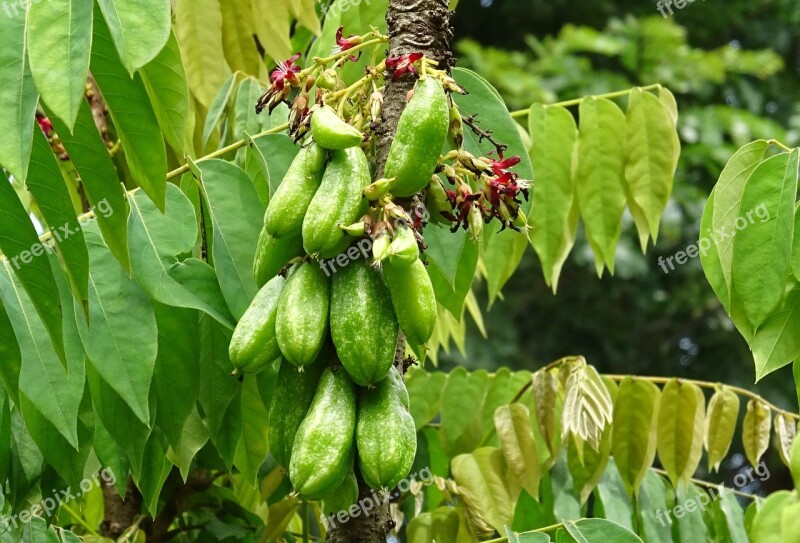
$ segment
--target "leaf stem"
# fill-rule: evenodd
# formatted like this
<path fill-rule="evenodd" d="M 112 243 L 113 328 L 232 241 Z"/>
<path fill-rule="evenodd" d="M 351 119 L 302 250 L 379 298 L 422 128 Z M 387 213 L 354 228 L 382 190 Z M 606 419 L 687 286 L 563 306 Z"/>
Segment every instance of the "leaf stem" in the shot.
<path fill-rule="evenodd" d="M 773 139 L 766 140 L 768 144 L 772 144 L 782 149 L 787 152 L 790 152 L 794 150 L 790 148 L 784 144 L 777 140 Z"/>
<path fill-rule="evenodd" d="M 88 525 L 84 519 L 69 507 L 66 503 L 62 503 L 61 506 L 70 516 L 90 534 L 97 537 L 101 537 L 100 536 L 97 531 L 93 529 Z"/>
<path fill-rule="evenodd" d="M 800 415 L 785 410 L 780 408 L 766 400 L 761 396 L 749 390 L 739 387 L 725 384 L 724 386 L 736 393 L 743 396 L 763 402 L 766 405 L 773 411 L 795 419 L 800 419 Z M 715 390 L 718 384 L 705 381 L 691 379 L 677 378 L 678 381 L 697 385 L 699 387 Z M 664 384 L 675 378 L 669 377 L 643 376 L 632 376 L 636 378 L 646 380 L 655 384 Z M 608 374 L 602 374 L 606 377 L 615 381 L 622 381 L 628 375 Z"/>
<path fill-rule="evenodd" d="M 656 89 L 662 87 L 659 83 L 649 85 L 640 87 L 634 87 L 629 89 L 601 94 L 595 95 L 591 95 L 564 101 L 554 103 L 545 105 L 552 106 L 568 107 L 580 104 L 580 102 L 587 98 L 613 98 L 628 95 L 632 91 L 637 88 L 644 91 Z M 529 112 L 529 109 L 523 109 L 511 112 L 511 116 L 514 118 L 518 118 L 527 116 Z"/>
<path fill-rule="evenodd" d="M 744 498 L 755 500 L 759 498 L 759 496 L 727 487 L 722 484 L 716 484 L 696 478 L 690 478 L 690 482 L 708 489 L 717 489 L 718 491 L 723 490 Z M 667 476 L 666 470 L 653 467 L 650 467 L 649 469 L 662 475 Z"/>

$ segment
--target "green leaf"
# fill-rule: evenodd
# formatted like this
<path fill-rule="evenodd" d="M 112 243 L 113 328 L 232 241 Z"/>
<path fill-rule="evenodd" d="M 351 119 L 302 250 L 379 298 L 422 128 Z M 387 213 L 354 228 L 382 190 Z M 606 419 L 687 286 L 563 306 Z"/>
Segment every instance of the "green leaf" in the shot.
<path fill-rule="evenodd" d="M 225 413 L 241 387 L 237 378 L 232 375 L 233 367 L 228 354 L 231 332 L 215 322 L 206 317 L 201 317 L 200 328 L 201 351 L 199 365 L 200 385 L 199 404 L 202 409 L 212 440 L 216 443 L 224 419 Z"/>
<path fill-rule="evenodd" d="M 518 403 L 497 407 L 494 417 L 495 426 L 502 451 L 510 471 L 516 478 L 522 487 L 531 494 L 534 498 L 538 498 L 540 477 L 538 456 L 528 408 Z"/>
<path fill-rule="evenodd" d="M 142 472 L 147 442 L 151 430 L 142 422 L 125 401 L 116 391 L 97 371 L 91 358 L 85 368 L 95 412 L 95 442 L 94 447 L 104 465 L 113 467 L 119 483 L 116 489 L 124 488 L 129 467 L 134 478 L 138 480 Z M 120 457 L 120 453 L 124 453 L 125 458 Z"/>
<path fill-rule="evenodd" d="M 88 297 L 88 279 L 89 269 L 88 254 L 82 229 L 74 212 L 64 176 L 55 156 L 44 134 L 38 129 L 34 135 L 32 152 L 27 183 L 27 187 L 33 196 L 52 234 L 50 244 L 54 243 L 60 256 L 71 287 L 77 299 L 85 304 Z"/>
<path fill-rule="evenodd" d="M 720 541 L 724 541 L 732 543 L 748 543 L 748 539 L 744 524 L 744 517 L 742 508 L 733 492 L 721 491 L 714 503 L 713 508 L 713 512 L 715 524 L 715 529 Z"/>
<path fill-rule="evenodd" d="M 609 519 L 629 529 L 633 528 L 632 522 L 634 513 L 631 499 L 628 495 L 613 458 L 610 459 L 595 492 L 595 511 L 594 516 Z"/>
<path fill-rule="evenodd" d="M 0 16 L 0 79 L 3 83 L 0 93 L 0 125 L 4 127 L 0 134 L 0 163 L 20 182 L 26 181 L 34 125 L 35 113 L 39 95 L 32 77 L 26 51 L 27 42 L 26 13 L 18 13 L 14 5 L 14 16 Z"/>
<path fill-rule="evenodd" d="M 258 473 L 259 469 L 266 459 L 268 451 L 268 427 L 266 423 L 269 415 L 260 394 L 255 376 L 246 376 L 242 386 L 241 403 L 242 429 L 241 435 L 236 447 L 234 458 L 234 463 L 249 484 L 256 488 L 258 482 Z M 273 380 L 277 377 L 276 367 L 272 366 L 266 370 Z M 268 404 L 270 398 L 266 398 Z"/>
<path fill-rule="evenodd" d="M 505 472 L 506 468 L 502 453 L 498 449 L 490 447 L 476 449 L 472 454 L 464 454 L 454 457 L 451 463 L 451 471 L 457 484 L 467 490 L 471 495 L 478 508 L 478 513 L 493 527 L 499 532 L 503 531 L 504 527 L 511 524 L 511 514 L 513 510 L 513 501 L 505 485 Z"/>
<path fill-rule="evenodd" d="M 704 490 L 693 484 L 683 485 L 676 488 L 676 500 L 679 505 L 682 505 L 684 510 L 682 516 L 675 514 L 678 531 L 681 541 L 708 541 L 708 531 L 703 517 L 706 507 L 711 501 L 712 498 Z"/>
<path fill-rule="evenodd" d="M 253 264 L 257 242 L 263 220 L 264 208 L 253 185 L 243 170 L 235 165 L 225 161 L 214 159 L 199 162 L 193 165 L 195 173 L 201 180 L 214 229 L 213 242 L 213 258 L 223 295 L 232 313 L 236 319 L 241 317 L 258 291 L 253 271 Z"/>
<path fill-rule="evenodd" d="M 621 220 L 625 205 L 624 179 L 625 161 L 625 142 L 626 120 L 625 115 L 613 101 L 591 97 L 581 101 L 579 108 L 580 121 L 578 143 L 578 160 L 576 182 L 578 201 L 587 237 L 593 250 L 598 276 L 602 275 L 603 265 L 607 266 L 613 275 L 614 269 L 614 254 L 621 230 Z"/>
<path fill-rule="evenodd" d="M 437 302 L 446 308 L 457 320 L 461 319 L 464 301 L 471 287 L 477 266 L 480 249 L 480 241 L 470 239 L 468 232 L 460 229 L 454 233 L 439 225 L 432 224 L 427 227 L 424 233 L 426 242 L 429 246 L 426 252 L 429 264 L 427 270 L 435 291 Z"/>
<path fill-rule="evenodd" d="M 19 391 L 30 403 L 25 407 L 34 408 L 51 424 L 51 430 L 56 430 L 71 447 L 78 449 L 77 416 L 82 393 L 82 382 L 77 394 L 73 382 L 68 380 L 68 371 L 59 358 L 49 340 L 42 320 L 38 317 L 31 300 L 22 288 L 21 281 L 11 273 L 11 264 L 5 263 L 0 273 L 0 295 L 16 336 L 22 356 L 22 363 L 19 378 Z M 55 290 L 53 302 L 60 303 L 59 293 Z M 50 267 L 48 258 L 40 258 L 43 263 Z M 63 325 L 59 314 L 59 328 Z"/>
<path fill-rule="evenodd" d="M 779 413 L 775 415 L 773 423 L 775 431 L 776 441 L 776 447 L 778 450 L 781 461 L 789 468 L 791 464 L 791 449 L 796 436 L 797 430 L 795 419 L 790 417 L 783 413 Z"/>
<path fill-rule="evenodd" d="M 747 180 L 763 158 L 769 144 L 764 140 L 757 140 L 739 149 L 728 162 L 720 175 L 714 190 L 715 195 L 710 228 L 703 228 L 704 235 L 708 234 L 713 239 L 718 251 L 721 269 L 723 273 L 727 287 L 727 298 L 721 298 L 724 307 L 729 308 L 731 304 L 731 291 L 733 286 L 732 271 L 734 240 L 730 235 L 735 229 L 735 224 L 738 217 L 743 193 Z"/>
<path fill-rule="evenodd" d="M 167 457 L 167 450 L 164 435 L 156 428 L 150 435 L 145 446 L 142 469 L 138 477 L 134 477 L 134 481 L 141 493 L 146 507 L 151 516 L 155 516 L 158 509 L 158 503 L 162 488 L 172 468 L 172 464 Z"/>
<path fill-rule="evenodd" d="M 150 426 L 149 392 L 154 370 L 157 348 L 157 327 L 152 305 L 148 297 L 138 284 L 128 277 L 125 271 L 113 257 L 94 229 L 86 230 L 90 257 L 89 324 L 81 328 L 81 336 L 88 356 L 97 372 L 119 395 L 143 424 Z"/>
<path fill-rule="evenodd" d="M 207 146 L 212 134 L 227 113 L 233 92 L 237 82 L 237 74 L 231 74 L 215 93 L 207 115 L 205 119 L 202 137 L 202 143 L 204 149 Z"/>
<path fill-rule="evenodd" d="M 795 283 L 787 293 L 780 309 L 771 314 L 758 329 L 750 343 L 756 367 L 756 380 L 759 380 L 770 373 L 792 362 L 800 353 L 800 299 L 800 284 Z"/>
<path fill-rule="evenodd" d="M 30 69 L 37 87 L 49 109 L 63 121 L 71 129 L 75 122 L 80 104 L 84 97 L 90 57 L 92 34 L 92 0 L 60 0 L 55 2 L 32 2 L 28 4 L 28 54 L 30 58 Z"/>
<path fill-rule="evenodd" d="M 740 402 L 737 394 L 728 388 L 720 385 L 709 401 L 706 415 L 704 443 L 708 454 L 708 465 L 710 470 L 718 471 L 722 461 L 727 454 L 733 439 L 737 425 Z"/>
<path fill-rule="evenodd" d="M 192 137 L 194 128 L 195 116 L 192 110 L 191 99 L 179 47 L 174 34 L 170 33 L 167 43 L 154 59 L 147 63 L 139 72 L 153 108 L 158 123 L 164 137 L 171 147 L 183 155 L 194 155 Z"/>
<path fill-rule="evenodd" d="M 252 154 L 261 165 L 262 170 L 267 178 L 270 196 L 274 193 L 299 150 L 298 146 L 294 144 L 286 134 L 269 134 L 256 138 L 248 137 L 248 155 Z"/>
<path fill-rule="evenodd" d="M 175 33 L 180 47 L 190 91 L 205 108 L 209 108 L 217 92 L 231 72 L 224 58 L 220 53 L 223 49 L 222 28 L 222 16 L 220 4 L 217 0 L 176 0 L 174 10 Z"/>
<path fill-rule="evenodd" d="M 29 217 L 4 173 L 0 173 L 0 239 L 0 250 L 5 256 L 5 266 L 9 271 L 13 270 L 18 280 L 30 299 L 43 324 L 58 357 L 65 363 L 65 358 L 61 317 L 62 313 L 58 298 L 56 283 L 48 260 L 44 255 L 46 249 L 39 239 Z"/>
<path fill-rule="evenodd" d="M 538 532 L 516 533 L 506 526 L 506 532 L 509 543 L 550 543 L 551 539 L 547 534 Z"/>
<path fill-rule="evenodd" d="M 656 451 L 656 425 L 658 418 L 658 402 L 660 394 L 659 389 L 651 382 L 627 376 L 619 386 L 614 412 L 612 444 L 612 453 L 628 493 L 636 496 L 640 484 L 654 460 Z"/>
<path fill-rule="evenodd" d="M 568 437 L 567 452 L 568 466 L 580 498 L 581 504 L 585 504 L 592 492 L 603 476 L 607 466 L 611 450 L 612 426 L 608 425 L 603 432 L 597 450 L 582 444 L 583 450 L 579 455 L 575 437 Z"/>
<path fill-rule="evenodd" d="M 134 2 L 127 0 L 97 0 L 112 36 L 122 62 L 127 69 L 131 73 L 148 63 L 161 51 L 168 39 L 170 31 L 170 3 L 166 0 L 138 0 Z M 144 34 L 143 29 L 148 30 Z"/>
<path fill-rule="evenodd" d="M 558 449 L 560 432 L 556 429 L 556 414 L 558 402 L 558 380 L 550 371 L 540 370 L 532 374 L 532 385 L 536 419 L 541 434 L 551 454 L 551 457 L 555 457 Z"/>
<path fill-rule="evenodd" d="M 2 296 L 0 296 L 0 360 L 4 360 L 0 367 L 0 377 L 7 393 L 11 399 L 15 404 L 19 403 L 18 389 L 19 385 L 19 377 L 21 365 L 21 352 L 8 315 L 2 300 Z"/>
<path fill-rule="evenodd" d="M 675 127 L 670 113 L 662 102 L 652 93 L 636 87 L 629 95 L 626 117 L 626 132 L 625 149 L 627 157 L 625 167 L 625 173 L 627 201 L 638 230 L 643 251 L 646 248 L 648 237 L 652 236 L 653 240 L 657 240 L 660 217 L 670 197 L 680 146 L 679 142 L 675 136 Z"/>
<path fill-rule="evenodd" d="M 695 384 L 672 379 L 663 386 L 658 412 L 657 443 L 658 456 L 674 487 L 680 482 L 686 485 L 696 470 L 701 458 L 702 452 L 705 417 L 705 400 L 701 389 Z"/>
<path fill-rule="evenodd" d="M 742 427 L 742 436 L 745 453 L 748 460 L 754 466 L 758 464 L 759 460 L 768 447 L 771 427 L 771 411 L 768 405 L 757 399 L 752 399 L 747 403 L 747 408 Z"/>
<path fill-rule="evenodd" d="M 105 101 L 117 132 L 133 179 L 150 197 L 160 209 L 164 208 L 167 166 L 165 147 L 161 131 L 147 95 L 141 76 L 136 74 L 131 78 L 122 65 L 112 45 L 109 29 L 96 11 L 91 66 L 91 70 Z M 168 36 L 168 28 L 164 40 L 153 54 L 157 53 L 165 43 Z M 109 3 L 113 0 L 102 0 Z"/>
<path fill-rule="evenodd" d="M 415 422 L 416 429 L 420 430 L 435 417 L 439 410 L 442 393 L 448 375 L 441 372 L 427 372 L 421 369 L 415 369 L 406 374 L 406 384 L 410 399 L 410 412 Z"/>
<path fill-rule="evenodd" d="M 669 543 L 673 542 L 672 531 L 671 505 L 673 501 L 667 502 L 667 490 L 668 486 L 665 478 L 650 470 L 643 480 L 636 500 L 637 512 L 637 521 L 641 527 L 639 531 L 648 543 Z"/>
<path fill-rule="evenodd" d="M 259 131 L 261 125 L 261 121 L 257 116 L 255 109 L 255 104 L 262 92 L 259 82 L 252 78 L 246 78 L 239 85 L 236 94 L 234 111 L 235 117 L 233 135 L 235 140 L 240 140 L 245 138 L 247 134 L 253 134 Z"/>
<path fill-rule="evenodd" d="M 743 189 L 739 213 L 735 225 L 737 230 L 734 242 L 731 266 L 736 295 L 741 299 L 745 315 L 754 327 L 758 328 L 779 305 L 783 297 L 790 269 L 790 261 L 792 246 L 794 210 L 797 187 L 799 150 L 794 150 L 790 153 L 784 153 L 768 158 L 756 167 Z"/>
<path fill-rule="evenodd" d="M 479 427 L 480 421 L 479 415 L 482 401 L 488 381 L 488 374 L 484 371 L 467 372 L 463 367 L 457 367 L 449 375 L 441 393 L 441 428 L 439 434 L 444 448 L 450 457 L 465 450 L 473 450 L 481 436 Z M 472 439 L 467 439 L 468 443 L 461 443 L 465 436 L 469 438 L 468 434 L 471 426 L 478 426 Z"/>
<path fill-rule="evenodd" d="M 642 540 L 634 533 L 613 522 L 603 519 L 582 519 L 575 522 L 567 521 L 564 523 L 564 527 L 573 538 L 579 543 L 599 543 L 611 541 L 615 543 L 642 543 Z"/>
<path fill-rule="evenodd" d="M 174 450 L 179 450 L 188 418 L 193 414 L 199 394 L 200 378 L 197 367 L 200 356 L 200 340 L 199 315 L 197 311 L 155 303 L 154 308 L 158 332 L 158 348 L 153 381 L 157 402 L 156 425 L 162 430 L 167 441 Z"/>
<path fill-rule="evenodd" d="M 87 102 L 82 100 L 72 134 L 67 128 L 65 124 L 56 118 L 51 119 L 59 136 L 80 176 L 85 195 L 95 213 L 95 217 L 106 244 L 125 269 L 130 270 L 127 246 L 127 227 L 128 205 L 114 165 L 109 155 L 107 148 L 95 126 L 91 110 Z"/>
<path fill-rule="evenodd" d="M 253 36 L 255 32 L 253 21 L 253 8 L 251 0 L 231 0 L 220 3 L 222 18 L 222 25 L 223 53 L 231 69 L 255 76 L 259 75 L 264 66 L 256 46 L 256 42 Z"/>
<path fill-rule="evenodd" d="M 531 237 L 532 243 L 541 263 L 546 283 L 556 292 L 561 269 L 574 243 L 578 222 L 578 209 L 573 168 L 578 133 L 574 118 L 569 111 L 561 107 L 532 105 L 528 115 L 532 145 L 530 151 L 535 181 L 532 208 L 529 218 L 532 228 Z"/>
<path fill-rule="evenodd" d="M 782 529 L 783 515 L 784 510 L 791 505 L 797 503 L 797 499 L 796 495 L 785 490 L 780 490 L 771 494 L 766 499 L 761 507 L 755 515 L 749 535 L 751 543 L 785 543 L 790 540 L 788 534 L 784 534 Z"/>
<path fill-rule="evenodd" d="M 144 194 L 138 192 L 130 197 L 131 211 L 129 219 L 129 248 L 132 271 L 139 284 L 156 301 L 173 306 L 202 310 L 224 325 L 232 329 L 236 325 L 225 303 L 214 269 L 206 263 L 194 258 L 181 261 L 177 255 L 190 253 L 198 236 L 197 223 L 192 204 L 177 186 L 170 184 L 167 189 L 166 202 L 166 212 L 162 214 Z"/>
<path fill-rule="evenodd" d="M 11 413 L 12 426 L 11 470 L 9 477 L 10 500 L 17 509 L 21 507 L 29 491 L 40 479 L 43 468 L 43 457 L 24 424 L 22 417 L 18 408 L 14 408 Z"/>

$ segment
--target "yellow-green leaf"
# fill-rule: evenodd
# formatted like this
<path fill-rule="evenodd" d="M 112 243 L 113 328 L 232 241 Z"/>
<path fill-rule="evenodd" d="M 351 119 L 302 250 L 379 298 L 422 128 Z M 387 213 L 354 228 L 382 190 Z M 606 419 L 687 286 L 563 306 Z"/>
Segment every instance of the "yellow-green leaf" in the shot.
<path fill-rule="evenodd" d="M 518 403 L 498 407 L 494 415 L 494 422 L 501 448 L 507 464 L 511 472 L 517 479 L 522 487 L 532 496 L 538 499 L 538 492 L 540 476 L 537 450 L 528 408 Z"/>
<path fill-rule="evenodd" d="M 796 422 L 791 418 L 782 413 L 778 413 L 774 419 L 774 425 L 779 455 L 784 464 L 789 468 L 791 465 L 791 456 L 792 446 L 795 440 L 797 431 Z"/>
<path fill-rule="evenodd" d="M 653 383 L 633 377 L 626 377 L 619 386 L 614 412 L 612 439 L 612 453 L 627 492 L 634 495 L 638 493 L 639 487 L 655 457 L 656 451 L 656 425 L 658 414 L 660 390 Z"/>
<path fill-rule="evenodd" d="M 708 405 L 706 416 L 704 441 L 708 456 L 708 465 L 710 470 L 718 471 L 721 462 L 728 452 L 734 436 L 738 419 L 739 407 L 740 402 L 738 396 L 728 388 L 723 386 L 718 386 Z"/>
<path fill-rule="evenodd" d="M 454 457 L 451 463 L 451 471 L 457 484 L 470 493 L 479 510 L 480 515 L 499 532 L 503 531 L 505 525 L 510 525 L 512 520 L 514 508 L 513 501 L 505 484 L 505 475 L 506 467 L 503 455 L 500 450 L 492 447 L 484 447 L 476 450 L 470 454 L 464 454 Z"/>
<path fill-rule="evenodd" d="M 672 379 L 664 386 L 661 397 L 658 417 L 657 446 L 659 458 L 672 483 L 676 488 L 679 482 L 686 484 L 697 469 L 702 453 L 704 426 L 705 401 L 701 389 L 695 384 Z"/>
<path fill-rule="evenodd" d="M 316 13 L 316 4 L 314 0 L 292 0 L 291 5 L 291 12 L 301 25 L 302 25 L 312 32 L 314 35 L 319 36 L 321 31 L 320 21 Z"/>
<path fill-rule="evenodd" d="M 578 201 L 587 237 L 593 250 L 598 276 L 602 275 L 603 267 L 607 266 L 613 275 L 614 269 L 614 253 L 621 231 L 621 220 L 625 205 L 624 179 L 625 167 L 625 143 L 626 121 L 625 115 L 614 102 L 607 99 L 591 97 L 581 101 L 579 108 L 580 121 L 578 143 L 578 159 L 576 183 Z"/>
<path fill-rule="evenodd" d="M 556 430 L 556 411 L 558 399 L 558 380 L 552 373 L 548 371 L 541 370 L 534 373 L 532 377 L 532 382 L 533 396 L 535 403 L 535 413 L 540 432 L 544 438 L 551 456 L 555 457 L 558 446 L 559 433 Z"/>
<path fill-rule="evenodd" d="M 771 427 L 771 411 L 768 405 L 760 400 L 752 399 L 748 402 L 746 412 L 743 423 L 742 434 L 744 448 L 747 459 L 753 465 L 758 464 L 759 460 L 768 447 Z"/>
<path fill-rule="evenodd" d="M 252 4 L 251 0 L 225 0 L 220 3 L 222 14 L 223 53 L 228 64 L 232 70 L 237 70 L 258 77 L 263 65 L 261 57 L 257 49 L 254 34 Z"/>
<path fill-rule="evenodd" d="M 222 27 L 222 13 L 218 0 L 176 0 L 174 11 L 174 21 L 175 31 L 183 60 L 189 87 L 193 94 L 204 108 L 208 109 L 217 93 L 231 72 L 225 58 L 219 53 L 223 50 Z"/>
<path fill-rule="evenodd" d="M 532 224 L 531 241 L 541 262 L 545 281 L 555 292 L 562 267 L 574 243 L 578 222 L 578 210 L 573 169 L 578 132 L 572 114 L 564 108 L 538 105 L 531 105 L 529 113 L 529 126 L 531 141 L 530 155 L 534 172 L 535 186 L 532 197 L 532 206 L 529 220 Z"/>
<path fill-rule="evenodd" d="M 648 236 L 652 236 L 653 240 L 657 239 L 660 217 L 670 197 L 677 161 L 675 129 L 670 113 L 658 97 L 651 93 L 638 88 L 632 90 L 629 97 L 626 119 L 626 158 L 625 173 L 627 200 L 639 232 L 643 250 L 646 248 Z M 634 208 L 640 211 L 642 215 L 633 212 Z"/>
<path fill-rule="evenodd" d="M 113 37 L 113 41 L 125 67 L 132 73 L 146 64 L 156 56 L 166 43 L 170 32 L 170 2 L 166 0 L 98 0 L 101 11 Z"/>
<path fill-rule="evenodd" d="M 277 61 L 285 60 L 292 55 L 292 48 L 290 36 L 291 24 L 291 19 L 290 9 L 292 0 L 253 0 L 253 18 L 257 36 L 261 44 L 268 55 Z"/>

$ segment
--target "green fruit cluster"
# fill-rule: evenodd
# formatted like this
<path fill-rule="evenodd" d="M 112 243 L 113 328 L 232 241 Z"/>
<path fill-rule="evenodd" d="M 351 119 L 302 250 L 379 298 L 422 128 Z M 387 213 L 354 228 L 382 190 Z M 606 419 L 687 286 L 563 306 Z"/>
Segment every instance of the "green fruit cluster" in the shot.
<path fill-rule="evenodd" d="M 416 234 L 410 227 L 400 225 L 374 242 L 372 260 L 354 258 L 348 248 L 364 230 L 348 228 L 367 216 L 371 206 L 363 191 L 371 182 L 370 166 L 361 147 L 361 133 L 341 119 L 326 105 L 314 111 L 311 122 L 311 143 L 299 151 L 267 206 L 254 260 L 254 273 L 260 289 L 237 326 L 230 345 L 230 357 L 237 371 L 253 374 L 278 361 L 280 367 L 269 415 L 269 439 L 271 454 L 287 468 L 295 491 L 307 497 L 325 499 L 328 508 L 350 505 L 358 496 L 353 467 L 357 465 L 365 482 L 375 488 L 391 488 L 408 474 L 416 453 L 416 432 L 402 375 L 393 367 L 400 329 L 414 347 L 425 346 L 436 323 L 436 305 L 432 284 L 420 257 Z M 323 266 L 324 261 L 338 256 L 347 250 L 348 264 L 331 271 Z M 437 104 L 438 90 L 418 85 L 418 93 Z M 415 167 L 397 165 L 401 180 L 415 173 Z M 397 136 L 409 149 L 422 144 L 414 138 Z M 422 165 L 425 170 L 435 168 L 435 163 Z"/>

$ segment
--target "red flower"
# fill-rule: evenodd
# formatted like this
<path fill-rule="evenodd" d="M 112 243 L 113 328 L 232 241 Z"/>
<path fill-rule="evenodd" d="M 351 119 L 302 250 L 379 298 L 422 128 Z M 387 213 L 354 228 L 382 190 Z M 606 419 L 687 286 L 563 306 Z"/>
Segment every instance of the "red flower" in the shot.
<path fill-rule="evenodd" d="M 422 53 L 417 52 L 395 57 L 388 57 L 386 60 L 386 65 L 388 70 L 393 73 L 392 79 L 395 80 L 407 72 L 414 74 L 418 73 L 412 64 L 423 57 Z"/>
<path fill-rule="evenodd" d="M 44 133 L 48 137 L 50 137 L 53 130 L 52 124 L 48 117 L 41 115 L 37 114 L 36 117 L 37 122 L 40 128 Z"/>
<path fill-rule="evenodd" d="M 337 31 L 336 36 L 336 41 L 337 45 L 334 50 L 336 52 L 341 52 L 346 51 L 362 43 L 362 39 L 360 36 L 350 35 L 346 38 L 343 37 L 343 26 L 340 26 Z M 360 58 L 362 51 L 359 51 L 358 55 L 353 55 L 349 57 L 349 61 L 356 61 Z"/>
<path fill-rule="evenodd" d="M 491 168 L 495 175 L 500 176 L 506 173 L 511 173 L 506 171 L 512 167 L 519 163 L 522 159 L 518 156 L 512 156 L 508 158 L 498 161 L 492 161 Z"/>
<path fill-rule="evenodd" d="M 293 63 L 302 55 L 297 53 L 285 61 L 279 62 L 276 68 L 270 75 L 270 82 L 279 90 L 283 90 L 286 80 L 291 84 L 295 79 L 295 74 L 301 71 L 301 68 Z"/>

